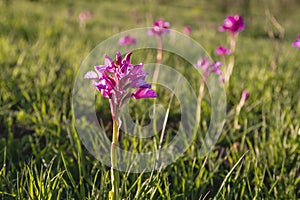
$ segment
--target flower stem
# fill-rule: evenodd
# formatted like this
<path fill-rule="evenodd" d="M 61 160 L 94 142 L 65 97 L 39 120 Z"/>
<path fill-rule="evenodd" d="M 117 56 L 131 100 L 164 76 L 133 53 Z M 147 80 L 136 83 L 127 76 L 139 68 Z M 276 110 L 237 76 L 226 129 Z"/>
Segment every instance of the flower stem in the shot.
<path fill-rule="evenodd" d="M 234 129 L 238 130 L 239 128 L 240 130 L 240 124 L 239 126 L 238 120 L 240 113 L 240 112 L 243 107 L 245 103 L 245 99 L 242 97 L 239 103 L 236 108 L 236 110 L 234 122 Z"/>
<path fill-rule="evenodd" d="M 240 130 L 240 124 L 239 126 L 238 120 L 241 109 L 243 105 L 239 104 L 236 108 L 236 112 L 234 120 L 234 129 L 238 130 L 239 128 Z"/>
<path fill-rule="evenodd" d="M 235 61 L 235 57 L 234 55 L 236 47 L 237 34 L 231 34 L 230 41 L 230 49 L 232 53 L 230 56 L 229 61 L 229 63 L 226 69 L 225 75 L 224 79 L 226 87 L 228 87 L 229 83 L 230 77 L 232 73 Z"/>
<path fill-rule="evenodd" d="M 156 90 L 156 84 L 158 79 L 160 66 L 162 58 L 162 39 L 160 35 L 158 35 L 157 37 L 158 51 L 157 49 L 156 65 L 154 71 L 153 77 L 152 80 L 153 85 L 152 86 L 153 90 Z M 156 99 L 155 97 L 154 101 L 153 114 L 153 128 L 155 131 L 155 133 L 157 129 L 156 116 L 155 118 L 156 111 L 155 107 Z"/>
<path fill-rule="evenodd" d="M 153 87 L 154 86 L 153 88 L 155 91 L 156 87 L 155 89 L 156 85 L 155 84 L 157 81 L 159 73 L 159 68 L 161 63 L 162 57 L 162 40 L 161 36 L 157 36 L 158 49 L 157 52 L 156 66 L 154 72 L 152 82 L 154 83 Z"/>
<path fill-rule="evenodd" d="M 221 55 L 221 60 L 222 66 L 226 67 L 226 62 L 225 55 Z M 226 68 L 225 69 L 226 71 Z"/>
<path fill-rule="evenodd" d="M 111 177 L 112 189 L 110 192 L 110 200 L 119 200 L 119 174 L 117 170 L 116 171 L 117 161 L 117 149 L 118 139 L 119 129 L 118 122 L 118 118 L 114 118 L 113 121 L 113 134 L 111 146 Z"/>
<path fill-rule="evenodd" d="M 204 93 L 205 85 L 206 77 L 204 76 L 201 82 L 201 84 L 199 88 L 198 101 L 197 103 L 196 122 L 198 124 L 200 123 L 201 115 L 201 105 Z"/>

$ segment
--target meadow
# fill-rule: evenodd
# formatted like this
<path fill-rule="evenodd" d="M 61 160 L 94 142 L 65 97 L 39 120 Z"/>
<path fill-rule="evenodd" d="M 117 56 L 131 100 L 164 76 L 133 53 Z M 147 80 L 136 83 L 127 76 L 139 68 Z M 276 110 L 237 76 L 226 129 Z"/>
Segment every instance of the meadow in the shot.
<path fill-rule="evenodd" d="M 76 131 L 72 105 L 72 92 L 75 78 L 82 62 L 97 45 L 114 34 L 136 28 L 150 27 L 155 19 L 163 18 L 171 24 L 170 28 L 182 32 L 184 26 L 189 25 L 193 29 L 190 37 L 199 42 L 214 60 L 220 59 L 214 54 L 216 46 L 228 43 L 226 33 L 219 33 L 218 28 L 228 14 L 242 14 L 247 28 L 239 34 L 236 50 L 235 65 L 226 93 L 227 101 L 227 114 L 225 124 L 217 143 L 206 156 L 200 154 L 201 134 L 206 131 L 210 121 L 210 97 L 206 91 L 204 95 L 199 133 L 187 150 L 181 157 L 162 170 L 140 173 L 120 172 L 120 199 L 300 199 L 300 51 L 291 45 L 300 31 L 300 2 L 296 0 L 253 0 L 172 1 L 168 0 L 114 1 L 104 0 L 100 1 L 16 0 L 2 0 L 0 4 L 0 188 L 0 199 L 107 199 L 111 189 L 110 176 L 110 168 L 100 162 L 85 148 Z M 112 130 L 112 125 L 108 101 L 97 94 L 97 113 L 101 115 L 101 124 L 109 135 Z M 164 143 L 171 140 L 177 129 L 180 113 L 178 109 L 178 103 L 175 98 L 171 105 Z M 145 111 L 153 102 L 149 100 L 130 103 L 130 112 L 135 120 L 140 120 L 141 124 L 148 124 L 149 118 Z M 123 147 L 140 153 L 147 143 L 124 135 L 121 143 Z M 149 51 L 138 50 L 133 59 L 134 63 L 143 62 L 155 62 L 156 51 Z M 239 119 L 240 129 L 234 129 L 235 110 L 245 89 L 251 93 L 240 113 Z M 185 68 L 181 66 L 177 70 L 182 71 L 187 79 L 192 80 L 192 86 L 197 92 L 202 76 L 195 77 L 193 67 Z M 172 60 L 172 56 L 164 52 L 162 63 L 176 66 L 189 63 L 179 59 Z M 158 90 L 162 105 L 168 106 L 171 96 L 162 88 Z M 86 11 L 93 13 L 93 17 L 80 25 L 78 21 L 79 14 Z M 103 57 L 99 55 L 99 65 Z M 154 146 L 149 146 L 149 151 L 153 150 Z M 157 134 L 156 141 L 161 138 Z"/>

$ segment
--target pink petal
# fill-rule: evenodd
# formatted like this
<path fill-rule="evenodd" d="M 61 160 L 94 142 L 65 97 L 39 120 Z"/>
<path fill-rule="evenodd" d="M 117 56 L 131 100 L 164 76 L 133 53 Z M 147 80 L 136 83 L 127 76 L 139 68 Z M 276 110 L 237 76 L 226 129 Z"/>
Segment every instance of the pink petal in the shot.
<path fill-rule="evenodd" d="M 85 80 L 86 79 L 98 79 L 98 74 L 97 73 L 93 71 L 90 71 L 88 72 L 84 75 Z"/>

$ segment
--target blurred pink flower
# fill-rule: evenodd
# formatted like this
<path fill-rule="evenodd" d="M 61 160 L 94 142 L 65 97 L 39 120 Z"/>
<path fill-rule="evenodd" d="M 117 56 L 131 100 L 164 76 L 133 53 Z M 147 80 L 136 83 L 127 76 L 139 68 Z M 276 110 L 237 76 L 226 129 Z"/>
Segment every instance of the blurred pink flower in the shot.
<path fill-rule="evenodd" d="M 81 12 L 78 16 L 78 20 L 81 27 L 85 27 L 85 24 L 86 20 L 91 20 L 93 17 L 93 13 L 92 13 L 88 11 L 84 12 Z"/>
<path fill-rule="evenodd" d="M 88 12 L 81 12 L 78 17 L 79 22 L 80 21 L 84 21 L 90 19 L 94 18 L 93 17 L 93 14 L 91 12 L 87 11 Z"/>
<path fill-rule="evenodd" d="M 169 31 L 170 23 L 165 21 L 162 19 L 158 20 L 153 23 L 153 25 L 148 32 L 148 35 L 156 35 L 160 36 L 164 33 L 169 33 Z"/>
<path fill-rule="evenodd" d="M 300 50 L 300 32 L 298 35 L 298 39 L 295 40 L 292 45 L 295 46 Z"/>
<path fill-rule="evenodd" d="M 216 61 L 212 63 L 212 68 L 211 72 L 216 74 L 220 76 L 222 75 L 222 70 L 221 72 L 220 68 L 222 65 L 220 62 Z"/>
<path fill-rule="evenodd" d="M 132 45 L 136 44 L 136 39 L 133 37 L 128 36 L 130 35 L 127 35 L 123 36 L 121 39 L 120 37 L 119 44 L 120 46 L 124 46 L 128 47 Z"/>
<path fill-rule="evenodd" d="M 208 57 L 203 58 L 205 59 L 201 58 L 200 58 L 195 66 L 198 69 L 203 69 L 204 71 L 204 77 L 205 79 L 212 73 L 216 74 L 220 76 L 222 75 L 222 70 L 221 72 L 220 67 L 223 65 L 219 62 L 214 62 L 210 63 Z"/>
<path fill-rule="evenodd" d="M 209 71 L 209 69 L 211 65 L 209 61 L 209 58 L 207 57 L 203 58 L 200 58 L 195 66 L 197 69 L 203 69 L 205 71 Z"/>
<path fill-rule="evenodd" d="M 184 26 L 183 28 L 183 32 L 187 35 L 190 35 L 192 32 L 192 27 L 187 25 L 188 26 Z"/>
<path fill-rule="evenodd" d="M 135 20 L 136 24 L 139 24 L 141 21 L 138 15 L 138 12 L 136 10 L 132 10 L 131 13 L 132 18 Z"/>
<path fill-rule="evenodd" d="M 244 101 L 245 101 L 249 98 L 250 94 L 247 90 L 243 90 L 241 99 Z"/>
<path fill-rule="evenodd" d="M 222 46 L 218 46 L 215 51 L 215 54 L 223 56 L 226 55 L 230 55 L 232 53 L 230 49 L 227 48 Z"/>
<path fill-rule="evenodd" d="M 225 18 L 222 26 L 220 26 L 218 30 L 222 32 L 225 31 L 227 31 L 233 34 L 237 34 L 237 33 L 242 31 L 244 30 L 246 26 L 244 22 L 242 17 L 239 15 L 229 15 L 229 16 Z"/>

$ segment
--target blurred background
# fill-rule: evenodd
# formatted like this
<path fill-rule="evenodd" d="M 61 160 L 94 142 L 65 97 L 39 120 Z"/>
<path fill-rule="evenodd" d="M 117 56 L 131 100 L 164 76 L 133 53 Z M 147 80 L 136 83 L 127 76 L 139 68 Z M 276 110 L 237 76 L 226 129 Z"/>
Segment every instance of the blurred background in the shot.
<path fill-rule="evenodd" d="M 300 142 L 299 135 L 300 86 L 299 51 L 292 44 L 300 32 L 300 0 L 294 0 L 149 0 L 129 1 L 91 0 L 87 1 L 55 0 L 0 0 L 0 199 L 58 198 L 71 199 L 106 199 L 109 191 L 109 182 L 109 169 L 93 158 L 82 146 L 72 122 L 71 95 L 73 82 L 80 65 L 94 47 L 107 38 L 117 33 L 135 28 L 152 26 L 153 21 L 162 18 L 171 23 L 171 28 L 183 33 L 185 25 L 192 27 L 190 37 L 200 43 L 214 59 L 219 59 L 213 54 L 217 45 L 228 45 L 227 34 L 218 32 L 218 27 L 222 24 L 225 17 L 231 14 L 241 14 L 246 22 L 246 29 L 239 34 L 236 56 L 236 64 L 227 96 L 229 115 L 221 137 L 215 149 L 205 158 L 199 156 L 197 140 L 183 157 L 162 172 L 154 175 L 144 174 L 122 174 L 126 179 L 122 185 L 122 193 L 125 199 L 198 199 L 205 196 L 212 197 L 217 194 L 224 199 L 246 198 L 289 199 L 300 198 L 299 185 Z M 233 116 L 232 110 L 239 101 L 241 93 L 245 88 L 251 93 L 250 98 L 241 114 L 240 123 L 243 128 L 238 131 L 232 129 Z M 203 104 L 203 122 L 200 127 L 205 130 L 209 122 L 208 96 Z M 239 166 L 230 179 L 222 184 L 230 170 L 246 151 L 248 152 Z M 104 124 L 109 131 L 110 124 Z"/>

